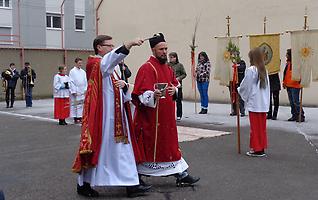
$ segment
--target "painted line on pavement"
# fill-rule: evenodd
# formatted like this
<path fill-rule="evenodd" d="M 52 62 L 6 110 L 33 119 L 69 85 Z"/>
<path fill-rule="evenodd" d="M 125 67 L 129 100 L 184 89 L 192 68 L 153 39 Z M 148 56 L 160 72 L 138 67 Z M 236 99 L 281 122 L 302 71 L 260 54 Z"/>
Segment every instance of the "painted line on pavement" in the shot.
<path fill-rule="evenodd" d="M 57 122 L 57 120 L 55 119 L 43 117 L 31 115 L 24 114 L 14 113 L 10 112 L 0 111 L 0 114 L 9 115 L 19 117 L 21 117 L 21 119 L 27 118 L 34 119 L 42 121 Z"/>

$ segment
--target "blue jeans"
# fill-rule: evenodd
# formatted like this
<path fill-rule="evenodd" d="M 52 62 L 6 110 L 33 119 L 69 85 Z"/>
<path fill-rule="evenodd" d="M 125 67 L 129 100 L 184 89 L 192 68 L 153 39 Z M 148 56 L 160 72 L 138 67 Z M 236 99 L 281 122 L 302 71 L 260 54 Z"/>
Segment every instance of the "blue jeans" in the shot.
<path fill-rule="evenodd" d="M 34 88 L 30 87 L 26 87 L 25 89 L 25 93 L 26 107 L 32 107 L 32 89 Z"/>
<path fill-rule="evenodd" d="M 297 118 L 299 116 L 300 110 L 300 103 L 299 98 L 300 88 L 295 88 L 287 87 L 288 98 L 290 103 L 292 117 Z M 304 112 L 302 109 L 302 115 L 304 118 Z"/>
<path fill-rule="evenodd" d="M 200 94 L 201 104 L 201 108 L 206 109 L 208 108 L 208 92 L 209 82 L 197 82 L 197 86 Z"/>

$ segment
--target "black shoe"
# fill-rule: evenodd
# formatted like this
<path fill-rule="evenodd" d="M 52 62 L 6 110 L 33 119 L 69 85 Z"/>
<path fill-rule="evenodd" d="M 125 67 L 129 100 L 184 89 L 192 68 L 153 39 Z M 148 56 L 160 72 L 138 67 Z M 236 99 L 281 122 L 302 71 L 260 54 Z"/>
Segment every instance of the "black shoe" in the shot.
<path fill-rule="evenodd" d="M 208 109 L 205 109 L 203 107 L 199 113 L 200 114 L 207 114 Z"/>
<path fill-rule="evenodd" d="M 300 121 L 298 117 L 295 121 L 298 122 L 305 122 L 305 118 L 303 117 L 302 116 Z"/>
<path fill-rule="evenodd" d="M 267 115 L 266 119 L 272 119 L 273 118 L 272 115 Z"/>
<path fill-rule="evenodd" d="M 277 116 L 273 116 L 272 119 L 273 120 L 277 120 Z"/>
<path fill-rule="evenodd" d="M 59 125 L 66 125 L 68 124 L 64 121 L 66 120 L 63 120 L 59 119 Z"/>
<path fill-rule="evenodd" d="M 140 177 L 139 180 L 140 185 L 151 188 L 152 186 L 153 185 L 146 184 Z"/>
<path fill-rule="evenodd" d="M 143 196 L 145 192 L 147 192 L 152 186 L 150 185 L 146 186 L 139 184 L 141 185 L 131 186 L 127 186 L 126 189 L 127 197 L 132 198 L 140 196 Z"/>
<path fill-rule="evenodd" d="M 296 117 L 293 116 L 286 121 L 296 121 Z"/>
<path fill-rule="evenodd" d="M 11 105 L 10 108 L 13 108 L 13 105 Z"/>
<path fill-rule="evenodd" d="M 177 187 L 181 187 L 192 186 L 201 179 L 199 177 L 195 177 L 188 175 L 187 176 L 181 179 L 177 179 L 176 182 Z"/>
<path fill-rule="evenodd" d="M 80 195 L 88 197 L 98 197 L 99 195 L 99 194 L 96 190 L 92 189 L 90 185 L 88 184 L 90 183 L 86 183 L 84 182 L 83 186 L 79 186 L 77 183 L 77 193 Z"/>
<path fill-rule="evenodd" d="M 230 116 L 236 116 L 237 114 L 233 112 L 232 113 L 231 111 Z"/>
<path fill-rule="evenodd" d="M 246 116 L 245 113 L 241 113 L 241 117 L 245 117 Z"/>
<path fill-rule="evenodd" d="M 9 105 L 7 105 L 6 108 L 9 108 Z"/>

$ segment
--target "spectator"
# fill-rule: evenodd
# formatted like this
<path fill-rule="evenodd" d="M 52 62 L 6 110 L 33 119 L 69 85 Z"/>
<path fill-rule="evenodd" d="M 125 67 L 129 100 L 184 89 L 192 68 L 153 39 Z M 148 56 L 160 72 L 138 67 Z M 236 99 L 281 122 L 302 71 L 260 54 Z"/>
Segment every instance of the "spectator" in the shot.
<path fill-rule="evenodd" d="M 26 107 L 32 107 L 32 97 L 33 99 L 32 93 L 34 85 L 34 82 L 36 78 L 36 74 L 34 70 L 35 69 L 32 69 L 30 64 L 29 62 L 25 62 L 25 64 L 24 68 L 21 72 L 21 74 L 20 78 L 22 79 L 22 83 L 25 95 Z"/>
<path fill-rule="evenodd" d="M 17 81 L 18 80 L 20 76 L 18 71 L 17 71 L 14 63 L 10 63 L 10 64 L 9 68 L 2 73 L 2 77 L 6 83 L 5 86 L 6 95 L 5 97 L 7 108 L 9 108 L 9 104 L 11 101 L 10 108 L 12 108 L 13 107 L 15 99 L 15 92 Z"/>
<path fill-rule="evenodd" d="M 69 77 L 66 74 L 67 68 L 64 66 L 59 66 L 58 68 L 59 72 L 54 76 L 54 81 L 53 85 L 54 89 L 53 93 L 54 95 L 54 117 L 55 119 L 59 119 L 59 125 L 67 125 L 65 119 L 69 117 L 70 111 L 69 93 L 70 93 L 69 87 L 70 83 Z"/>
<path fill-rule="evenodd" d="M 171 52 L 169 55 L 169 62 L 168 64 L 173 68 L 176 78 L 179 82 L 180 84 L 178 87 L 176 103 L 177 109 L 177 119 L 178 121 L 181 120 L 182 116 L 182 101 L 183 97 L 182 88 L 182 81 L 187 75 L 183 65 L 179 62 L 178 56 L 176 52 Z"/>
<path fill-rule="evenodd" d="M 197 86 L 200 94 L 201 106 L 201 112 L 200 110 L 199 114 L 207 114 L 208 108 L 208 101 L 209 103 L 208 92 L 209 83 L 210 73 L 211 67 L 209 59 L 206 53 L 204 52 L 200 52 L 198 56 L 198 63 L 195 71 L 196 73 Z"/>

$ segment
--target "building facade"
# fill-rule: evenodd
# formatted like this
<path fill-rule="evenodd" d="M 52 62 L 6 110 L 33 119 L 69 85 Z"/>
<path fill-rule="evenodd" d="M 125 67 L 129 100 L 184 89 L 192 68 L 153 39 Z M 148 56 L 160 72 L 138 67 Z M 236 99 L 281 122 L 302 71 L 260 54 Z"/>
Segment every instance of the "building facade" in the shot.
<path fill-rule="evenodd" d="M 190 0 L 163 0 L 159 1 L 139 0 L 119 1 L 99 0 L 95 0 L 95 6 L 100 5 L 98 12 L 98 30 L 99 34 L 108 34 L 114 36 L 115 42 L 119 45 L 124 41 L 137 37 L 146 38 L 152 36 L 154 33 L 163 32 L 168 43 L 168 51 L 174 51 L 178 53 L 180 62 L 184 64 L 188 76 L 183 82 L 183 91 L 185 99 L 194 99 L 194 91 L 191 85 L 191 67 L 190 46 L 192 37 L 194 30 L 196 19 L 199 18 L 196 41 L 198 46 L 196 49 L 196 62 L 199 51 L 205 51 L 208 55 L 212 65 L 212 71 L 210 79 L 209 94 L 209 100 L 212 102 L 229 102 L 229 92 L 227 87 L 219 85 L 219 81 L 213 79 L 216 56 L 216 41 L 215 36 L 225 36 L 227 32 L 227 16 L 231 16 L 230 25 L 231 36 L 236 36 L 241 35 L 240 48 L 241 55 L 248 65 L 249 39 L 246 35 L 253 34 L 263 34 L 264 17 L 267 16 L 267 33 L 282 33 L 280 49 L 281 67 L 280 78 L 283 79 L 283 72 L 286 61 L 285 55 L 286 49 L 291 47 L 290 34 L 285 32 L 288 30 L 301 30 L 304 25 L 305 6 L 308 11 L 308 21 L 309 29 L 318 29 L 318 0 L 269 0 L 265 1 L 257 0 L 235 0 L 223 1 L 201 0 L 196 1 Z M 145 44 L 141 47 L 133 50 L 131 54 L 125 61 L 132 71 L 134 77 L 140 65 L 152 54 L 148 44 Z M 304 88 L 304 94 L 303 101 L 305 105 L 314 105 L 318 106 L 317 97 L 318 82 L 312 82 L 310 88 Z M 280 96 L 282 104 L 288 104 L 287 92 L 283 89 Z M 120 13 L 120 18 L 116 16 Z M 134 81 L 133 77 L 129 80 Z"/>
<path fill-rule="evenodd" d="M 0 46 L 11 47 L 37 48 L 70 49 L 92 49 L 91 42 L 95 35 L 95 17 L 94 0 L 0 0 Z"/>

